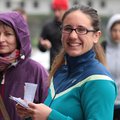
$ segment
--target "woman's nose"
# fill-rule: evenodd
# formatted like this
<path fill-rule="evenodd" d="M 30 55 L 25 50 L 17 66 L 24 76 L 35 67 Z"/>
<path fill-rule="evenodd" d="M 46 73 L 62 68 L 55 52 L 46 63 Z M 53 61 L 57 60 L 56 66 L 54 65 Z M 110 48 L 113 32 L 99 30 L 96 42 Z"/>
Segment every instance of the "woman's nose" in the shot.
<path fill-rule="evenodd" d="M 0 42 L 3 42 L 5 39 L 4 35 L 1 33 L 0 34 Z"/>
<path fill-rule="evenodd" d="M 78 38 L 78 35 L 74 29 L 70 34 L 69 37 L 74 39 Z"/>

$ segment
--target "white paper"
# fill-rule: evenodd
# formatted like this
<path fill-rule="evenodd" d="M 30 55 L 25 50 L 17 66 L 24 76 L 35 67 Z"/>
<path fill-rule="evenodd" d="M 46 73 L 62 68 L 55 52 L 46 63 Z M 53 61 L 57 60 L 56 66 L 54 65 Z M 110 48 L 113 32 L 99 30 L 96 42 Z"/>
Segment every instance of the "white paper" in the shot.
<path fill-rule="evenodd" d="M 31 83 L 25 83 L 24 90 L 24 100 L 25 100 L 29 102 L 33 102 L 34 100 L 35 95 L 37 87 L 37 84 Z"/>
<path fill-rule="evenodd" d="M 20 98 L 14 97 L 12 96 L 8 97 L 12 100 L 17 102 L 17 103 L 25 108 L 28 108 L 29 107 L 27 102 L 26 102 Z"/>
<path fill-rule="evenodd" d="M 29 102 L 33 102 L 35 96 L 36 90 L 37 89 L 37 84 L 34 84 L 34 83 L 25 83 L 25 86 L 24 86 L 24 100 L 20 98 L 17 98 L 17 97 L 11 96 L 9 97 L 11 100 L 15 101 L 22 106 L 26 108 L 28 108 L 29 107 L 28 104 Z M 25 100 L 25 101 L 24 101 Z M 26 101 L 27 101 L 27 102 Z"/>

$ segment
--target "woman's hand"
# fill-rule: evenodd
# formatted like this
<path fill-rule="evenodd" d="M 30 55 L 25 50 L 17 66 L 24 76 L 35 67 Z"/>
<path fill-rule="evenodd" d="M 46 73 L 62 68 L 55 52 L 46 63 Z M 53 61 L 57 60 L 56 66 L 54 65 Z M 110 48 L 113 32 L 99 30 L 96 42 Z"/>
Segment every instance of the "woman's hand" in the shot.
<path fill-rule="evenodd" d="M 29 107 L 28 110 L 30 114 L 30 116 L 31 116 L 33 120 L 47 120 L 48 117 L 51 111 L 52 111 L 51 108 L 50 108 L 47 106 L 41 103 L 42 104 L 38 104 L 30 103 L 29 105 L 30 109 Z"/>
<path fill-rule="evenodd" d="M 29 111 L 25 108 L 18 104 L 17 103 L 16 108 L 18 114 L 21 118 L 25 118 L 30 117 L 29 115 Z"/>
<path fill-rule="evenodd" d="M 27 109 L 22 107 L 19 105 L 15 106 L 17 107 L 17 111 L 20 117 L 25 118 L 30 117 L 34 120 L 47 120 L 47 119 L 49 115 L 52 110 L 52 109 L 45 105 L 41 103 L 42 104 L 38 104 L 30 103 L 27 105 L 29 105 L 29 109 L 28 107 Z"/>

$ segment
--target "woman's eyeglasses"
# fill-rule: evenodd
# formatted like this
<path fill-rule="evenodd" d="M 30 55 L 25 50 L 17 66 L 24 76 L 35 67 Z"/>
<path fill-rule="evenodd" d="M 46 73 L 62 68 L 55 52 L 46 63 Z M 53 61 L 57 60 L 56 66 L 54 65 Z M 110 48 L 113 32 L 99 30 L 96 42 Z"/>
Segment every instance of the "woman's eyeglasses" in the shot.
<path fill-rule="evenodd" d="M 65 27 L 61 27 L 62 33 L 64 33 L 68 34 L 72 33 L 73 29 L 77 34 L 82 35 L 87 34 L 89 32 L 96 32 L 96 30 L 91 30 L 93 29 L 90 30 L 84 27 L 81 27 L 73 28 L 69 26 L 63 26 Z"/>

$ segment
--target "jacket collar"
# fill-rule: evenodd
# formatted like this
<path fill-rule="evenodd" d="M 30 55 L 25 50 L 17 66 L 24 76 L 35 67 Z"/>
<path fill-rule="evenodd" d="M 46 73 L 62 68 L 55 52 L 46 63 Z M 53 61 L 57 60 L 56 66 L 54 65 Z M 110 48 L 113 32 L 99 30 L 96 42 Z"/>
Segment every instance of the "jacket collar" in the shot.
<path fill-rule="evenodd" d="M 95 53 L 93 49 L 90 50 L 86 53 L 82 55 L 76 57 L 72 57 L 67 54 L 66 53 L 65 57 L 67 64 L 69 72 L 74 72 L 74 69 L 76 71 L 78 69 L 82 72 L 85 66 L 87 66 L 90 62 L 91 61 L 94 59 L 95 59 Z"/>

